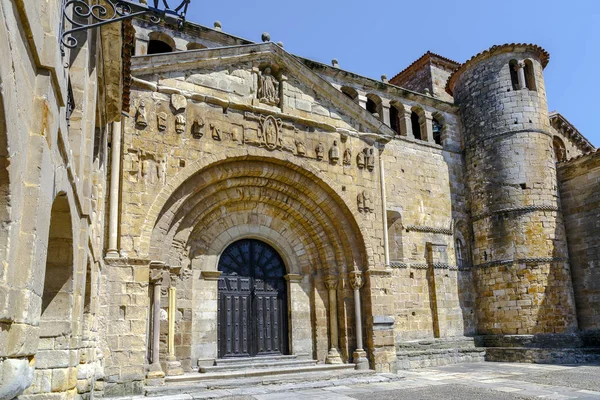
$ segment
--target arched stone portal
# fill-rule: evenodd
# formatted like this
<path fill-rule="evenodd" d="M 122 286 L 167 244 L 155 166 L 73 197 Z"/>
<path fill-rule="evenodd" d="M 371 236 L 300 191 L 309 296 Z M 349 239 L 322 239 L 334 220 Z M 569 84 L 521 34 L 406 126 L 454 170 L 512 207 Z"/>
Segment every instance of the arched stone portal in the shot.
<path fill-rule="evenodd" d="M 178 299 L 178 309 L 183 317 L 176 331 L 182 336 L 177 353 L 183 364 L 210 363 L 220 355 L 218 346 L 219 260 L 230 244 L 243 239 L 256 239 L 269 245 L 280 255 L 287 270 L 287 304 L 289 320 L 287 353 L 324 360 L 333 347 L 339 349 L 342 361 L 350 362 L 356 346 L 354 295 L 348 276 L 366 269 L 370 259 L 362 230 L 355 218 L 356 206 L 336 193 L 335 189 L 307 165 L 302 166 L 272 157 L 246 156 L 229 156 L 199 168 L 182 180 L 178 187 L 166 196 L 160 195 L 157 199 L 164 199 L 150 236 L 149 245 L 149 258 L 182 268 L 176 280 Z M 370 297 L 365 288 L 362 307 L 370 307 Z M 333 297 L 330 289 L 332 281 L 338 282 Z"/>

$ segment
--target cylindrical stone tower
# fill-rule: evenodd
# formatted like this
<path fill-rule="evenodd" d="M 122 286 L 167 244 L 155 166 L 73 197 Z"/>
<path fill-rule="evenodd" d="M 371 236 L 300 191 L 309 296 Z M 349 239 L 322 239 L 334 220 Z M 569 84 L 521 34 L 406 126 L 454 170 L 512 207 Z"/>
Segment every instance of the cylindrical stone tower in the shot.
<path fill-rule="evenodd" d="M 474 242 L 473 247 L 474 280 L 478 298 L 476 305 L 479 335 L 516 335 L 572 333 L 577 331 L 576 313 L 571 280 L 565 231 L 560 209 L 543 72 L 549 58 L 548 52 L 535 45 L 523 44 L 511 44 L 494 47 L 477 55 L 462 65 L 449 79 L 447 89 L 460 107 L 465 137 L 466 164 Z"/>

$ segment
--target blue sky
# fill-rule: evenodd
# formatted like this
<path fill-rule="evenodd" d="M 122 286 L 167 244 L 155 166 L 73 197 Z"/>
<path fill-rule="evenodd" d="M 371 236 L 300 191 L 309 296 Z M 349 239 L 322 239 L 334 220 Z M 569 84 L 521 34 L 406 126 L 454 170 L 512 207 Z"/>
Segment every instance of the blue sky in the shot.
<path fill-rule="evenodd" d="M 475 54 L 496 44 L 523 42 L 539 44 L 551 54 L 550 62 L 545 71 L 545 80 L 550 110 L 558 110 L 596 146 L 600 146 L 600 125 L 596 120 L 600 113 L 600 0 L 573 0 L 569 1 L 547 0 L 458 0 L 406 1 L 306 0 L 289 2 L 268 0 L 256 1 L 223 0 L 214 1 L 192 0 L 188 15 L 188 20 L 212 27 L 214 21 L 221 21 L 224 31 L 259 43 L 263 31 L 269 32 L 273 42 L 282 41 L 288 52 L 326 63 L 337 57 L 341 68 L 377 79 L 384 73 L 390 78 L 428 50 L 462 63 Z"/>

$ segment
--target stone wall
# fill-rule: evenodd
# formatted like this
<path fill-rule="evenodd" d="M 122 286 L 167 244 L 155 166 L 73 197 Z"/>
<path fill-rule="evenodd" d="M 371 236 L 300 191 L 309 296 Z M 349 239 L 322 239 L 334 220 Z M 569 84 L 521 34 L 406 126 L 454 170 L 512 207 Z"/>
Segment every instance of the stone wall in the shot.
<path fill-rule="evenodd" d="M 564 214 L 575 297 L 579 327 L 585 334 L 597 334 L 600 329 L 600 280 L 598 264 L 600 260 L 600 196 L 600 152 L 595 152 L 558 165 L 558 179 L 560 187 L 562 209 Z"/>

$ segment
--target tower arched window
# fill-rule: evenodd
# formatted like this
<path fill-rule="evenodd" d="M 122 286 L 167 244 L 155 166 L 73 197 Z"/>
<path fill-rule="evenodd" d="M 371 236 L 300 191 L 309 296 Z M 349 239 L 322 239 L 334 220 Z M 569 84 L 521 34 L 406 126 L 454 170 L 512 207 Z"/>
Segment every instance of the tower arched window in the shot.
<path fill-rule="evenodd" d="M 411 113 L 411 123 L 413 135 L 415 139 L 417 139 L 421 140 L 422 138 L 420 122 L 420 118 L 418 114 L 414 111 L 412 112 Z"/>
<path fill-rule="evenodd" d="M 530 90 L 536 90 L 535 73 L 533 63 L 531 60 L 528 59 L 524 61 L 524 69 L 525 81 L 526 87 Z"/>
<path fill-rule="evenodd" d="M 455 242 L 456 260 L 458 268 L 463 268 L 464 266 L 464 247 L 461 240 L 457 238 Z"/>
<path fill-rule="evenodd" d="M 175 51 L 175 42 L 173 38 L 163 32 L 151 32 L 149 35 L 149 39 L 147 53 L 148 55 L 155 54 L 169 53 Z"/>
<path fill-rule="evenodd" d="M 553 146 L 555 157 L 556 162 L 561 162 L 566 161 L 567 156 L 566 155 L 566 151 L 565 146 L 563 142 L 559 137 L 555 136 L 553 139 Z"/>
<path fill-rule="evenodd" d="M 514 59 L 509 62 L 509 66 L 511 82 L 513 90 L 519 90 L 519 85 L 517 68 L 517 64 L 518 64 L 517 60 Z"/>
<path fill-rule="evenodd" d="M 345 86 L 342 86 L 340 90 L 349 98 L 353 101 L 357 103 L 358 101 L 358 92 L 353 88 Z"/>
<path fill-rule="evenodd" d="M 367 94 L 367 98 L 366 107 L 367 111 L 369 112 L 378 119 L 382 120 L 382 101 L 380 97 L 374 94 Z"/>
<path fill-rule="evenodd" d="M 434 116 L 432 120 L 432 130 L 434 142 L 439 145 L 443 144 L 441 143 L 441 137 L 443 126 L 439 119 Z"/>
<path fill-rule="evenodd" d="M 390 117 L 390 126 L 396 133 L 396 134 L 400 135 L 400 129 L 399 112 L 395 105 L 391 104 L 389 111 Z"/>

